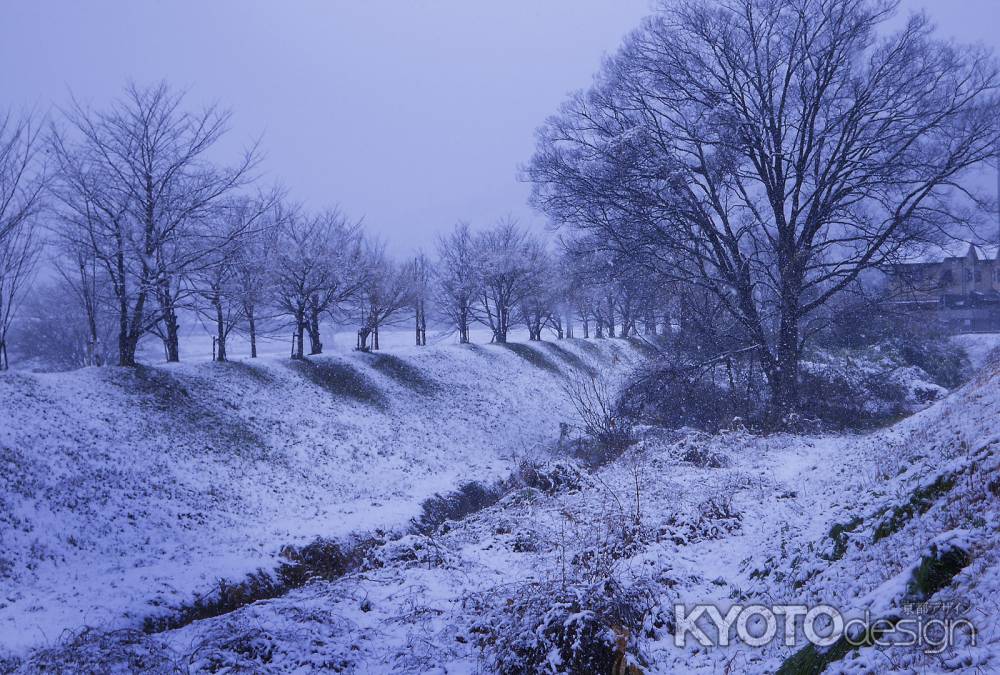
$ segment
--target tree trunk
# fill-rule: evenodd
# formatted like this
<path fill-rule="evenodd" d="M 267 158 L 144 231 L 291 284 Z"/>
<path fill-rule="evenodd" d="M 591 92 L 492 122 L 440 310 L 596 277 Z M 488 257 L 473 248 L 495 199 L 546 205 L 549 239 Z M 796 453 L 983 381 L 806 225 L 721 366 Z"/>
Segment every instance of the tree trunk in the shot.
<path fill-rule="evenodd" d="M 377 325 L 376 325 L 373 331 L 372 336 L 372 347 L 374 351 L 378 351 L 380 349 L 379 344 L 379 329 Z"/>
<path fill-rule="evenodd" d="M 771 362 L 765 367 L 771 396 L 771 413 L 772 423 L 781 426 L 787 423 L 789 416 L 797 411 L 799 407 L 798 377 L 800 355 L 798 341 L 798 322 L 794 311 L 784 311 L 781 320 L 778 339 L 774 356 L 766 359 Z"/>
<path fill-rule="evenodd" d="M 296 327 L 293 356 L 292 358 L 300 360 L 304 358 L 304 336 L 306 321 L 305 322 L 304 310 L 296 311 Z"/>
<path fill-rule="evenodd" d="M 138 338 L 126 332 L 125 334 L 119 336 L 119 365 L 126 367 L 136 367 L 135 355 L 137 347 Z"/>
<path fill-rule="evenodd" d="M 227 361 L 226 348 L 226 336 L 225 327 L 222 304 L 220 299 L 217 295 L 214 300 L 214 304 L 216 309 L 217 335 L 217 346 L 216 361 L 223 362 Z"/>
<path fill-rule="evenodd" d="M 138 338 L 132 334 L 129 326 L 128 309 L 127 299 L 123 297 L 119 301 L 119 337 L 118 335 L 119 366 L 126 367 L 136 367 L 135 355 Z"/>
<path fill-rule="evenodd" d="M 249 334 L 251 353 L 251 358 L 257 358 L 256 329 L 256 324 L 254 312 L 251 306 L 247 311 Z"/>
<path fill-rule="evenodd" d="M 415 330 L 416 346 L 426 346 L 426 315 L 423 301 L 418 301 L 415 316 Z"/>
<path fill-rule="evenodd" d="M 319 313 L 314 303 L 310 308 L 310 315 L 308 325 L 308 329 L 310 341 L 310 355 L 317 355 L 322 353 L 323 346 L 321 341 L 319 319 Z"/>
<path fill-rule="evenodd" d="M 169 303 L 164 312 L 164 320 L 165 334 L 164 341 L 167 362 L 179 362 L 179 349 L 178 322 L 176 313 Z"/>

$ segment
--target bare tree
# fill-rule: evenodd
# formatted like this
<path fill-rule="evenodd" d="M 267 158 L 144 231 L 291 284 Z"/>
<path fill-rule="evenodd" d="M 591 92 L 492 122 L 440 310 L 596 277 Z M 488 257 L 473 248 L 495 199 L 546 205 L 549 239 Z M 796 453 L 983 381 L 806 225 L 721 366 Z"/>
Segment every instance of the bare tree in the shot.
<path fill-rule="evenodd" d="M 221 234 L 210 226 L 225 198 L 248 183 L 257 160 L 255 149 L 249 149 L 235 166 L 219 169 L 207 157 L 225 133 L 230 115 L 211 106 L 195 114 L 182 110 L 184 98 L 162 83 L 145 89 L 129 84 L 123 96 L 104 112 L 89 111 L 76 101 L 63 113 L 69 131 L 53 126 L 51 149 L 58 167 L 55 193 L 63 208 L 64 238 L 81 247 L 87 247 L 105 270 L 113 291 L 119 317 L 119 365 L 135 366 L 135 349 L 141 336 L 159 327 L 169 362 L 179 360 L 178 309 L 195 291 L 187 281 L 190 275 L 210 264 L 211 252 L 227 244 L 232 233 Z"/>
<path fill-rule="evenodd" d="M 413 305 L 415 325 L 415 346 L 427 346 L 427 315 L 429 298 L 431 294 L 433 270 L 430 262 L 424 253 L 418 253 L 410 263 L 408 271 L 410 276 L 411 290 L 410 294 Z"/>
<path fill-rule="evenodd" d="M 961 207 L 971 195 L 961 178 L 991 154 L 996 138 L 997 68 L 988 53 L 933 40 L 926 16 L 911 16 L 900 31 L 886 35 L 883 27 L 899 3 L 890 0 L 692 0 L 667 6 L 628 39 L 617 57 L 608 61 L 593 90 L 573 97 L 539 134 L 539 145 L 527 174 L 535 184 L 533 202 L 557 219 L 593 233 L 618 252 L 642 261 L 664 275 L 709 290 L 741 324 L 746 344 L 757 349 L 767 376 L 774 419 L 781 421 L 798 403 L 798 366 L 805 340 L 801 323 L 870 268 L 886 265 L 911 244 L 934 236 L 945 222 L 964 222 Z"/>
<path fill-rule="evenodd" d="M 29 218 L 20 221 L 6 230 L 5 236 L 0 241 L 0 370 L 9 369 L 8 348 L 8 335 L 27 286 L 33 279 L 42 248 L 34 220 Z"/>
<path fill-rule="evenodd" d="M 558 305 L 558 289 L 553 274 L 551 257 L 542 250 L 531 258 L 531 263 L 537 267 L 531 277 L 530 282 L 525 284 L 524 291 L 517 305 L 520 315 L 529 334 L 529 341 L 538 341 L 542 339 L 542 330 L 548 327 L 554 327 L 553 317 Z"/>
<path fill-rule="evenodd" d="M 248 319 L 248 309 L 254 309 L 260 290 L 246 288 L 244 274 L 262 263 L 249 259 L 261 252 L 254 249 L 254 245 L 274 237 L 270 229 L 272 223 L 264 216 L 271 212 L 278 198 L 277 192 L 255 198 L 241 197 L 233 199 L 223 206 L 213 226 L 224 241 L 223 245 L 214 248 L 207 257 L 205 265 L 192 275 L 191 282 L 204 301 L 196 306 L 199 314 L 214 325 L 213 356 L 216 361 L 227 361 L 227 343 L 230 334 Z M 256 347 L 254 334 L 252 338 L 252 354 Z"/>
<path fill-rule="evenodd" d="M 106 303 L 107 283 L 106 276 L 96 257 L 92 255 L 89 247 L 84 247 L 73 241 L 61 241 L 57 239 L 59 254 L 55 261 L 55 267 L 62 280 L 62 288 L 49 288 L 49 295 L 62 300 L 67 293 L 75 299 L 78 311 L 82 312 L 83 322 L 86 331 L 81 366 L 103 366 L 106 360 L 101 327 L 102 306 Z"/>
<path fill-rule="evenodd" d="M 274 276 L 274 261 L 281 232 L 290 213 L 282 200 L 275 196 L 272 202 L 261 214 L 259 226 L 253 228 L 240 237 L 241 244 L 233 261 L 234 275 L 233 286 L 242 308 L 242 313 L 245 318 L 251 358 L 258 358 L 258 339 L 261 329 L 261 322 L 270 319 L 268 308 L 275 304 L 275 290 L 272 283 Z"/>
<path fill-rule="evenodd" d="M 26 285 L 32 278 L 40 252 L 40 243 L 36 233 L 36 218 L 42 206 L 45 175 L 38 163 L 38 129 L 29 116 L 16 117 L 9 113 L 0 118 L 0 369 L 8 368 L 7 336 Z"/>
<path fill-rule="evenodd" d="M 30 293 L 24 295 L 17 322 L 12 326 L 8 341 L 12 350 L 21 358 L 35 359 L 39 366 L 53 370 L 69 370 L 87 366 L 101 366 L 112 356 L 107 349 L 114 346 L 115 318 L 101 302 L 89 308 L 81 302 L 79 280 L 68 265 L 64 276 L 33 286 Z"/>
<path fill-rule="evenodd" d="M 366 243 L 365 260 L 365 279 L 356 298 L 356 306 L 359 322 L 357 349 L 361 351 L 379 350 L 379 329 L 401 318 L 400 314 L 413 305 L 413 270 L 411 266 L 399 266 L 386 255 L 384 242 L 370 240 Z"/>
<path fill-rule="evenodd" d="M 287 214 L 281 227 L 276 250 L 273 276 L 279 311 L 290 319 L 294 329 L 295 341 L 292 357 L 300 359 L 304 357 L 304 337 L 307 332 L 310 339 L 310 355 L 322 353 L 320 323 L 323 316 L 333 316 L 343 303 L 357 295 L 365 279 L 365 272 L 361 246 L 360 223 L 352 223 L 338 210 L 332 210 L 313 216 L 304 215 L 299 209 Z"/>
<path fill-rule="evenodd" d="M 6 113 L 0 119 L 0 242 L 12 234 L 13 230 L 36 216 L 41 208 L 46 175 L 38 165 L 38 144 L 39 130 L 30 116 L 15 117 L 12 113 Z"/>
<path fill-rule="evenodd" d="M 491 328 L 494 342 L 505 343 L 518 307 L 537 286 L 546 266 L 545 253 L 542 244 L 511 219 L 504 219 L 492 228 L 479 234 L 475 239 L 478 303 L 473 306 L 473 316 L 481 323 Z"/>
<path fill-rule="evenodd" d="M 440 310 L 459 333 L 459 342 L 464 344 L 469 342 L 469 330 L 473 315 L 473 307 L 478 294 L 475 241 L 467 223 L 459 222 L 448 234 L 438 238 L 435 283 L 435 297 Z"/>

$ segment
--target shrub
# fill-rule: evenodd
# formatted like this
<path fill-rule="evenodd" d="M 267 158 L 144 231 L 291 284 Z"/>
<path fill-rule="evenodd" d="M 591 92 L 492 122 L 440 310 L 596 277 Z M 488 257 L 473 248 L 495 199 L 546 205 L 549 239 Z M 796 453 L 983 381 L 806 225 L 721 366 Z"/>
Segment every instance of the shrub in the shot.
<path fill-rule="evenodd" d="M 61 638 L 60 643 L 50 648 L 36 651 L 22 663 L 18 664 L 12 660 L 7 662 L 18 666 L 20 673 L 123 673 L 136 672 L 164 674 L 189 672 L 179 657 L 166 646 L 136 630 L 121 630 L 106 632 L 93 629 L 85 629 L 77 634 L 67 633 Z M 0 659 L 0 666 L 5 666 L 4 660 Z"/>
<path fill-rule="evenodd" d="M 334 580 L 360 567 L 368 552 L 381 542 L 371 537 L 352 545 L 321 537 L 316 540 L 302 547 L 286 546 L 280 551 L 284 560 L 278 568 L 278 577 L 283 584 L 290 588 L 301 587 L 313 579 Z"/>
<path fill-rule="evenodd" d="M 224 579 L 217 580 L 215 587 L 206 594 L 196 597 L 194 601 L 179 608 L 174 615 L 159 617 L 146 617 L 143 628 L 145 633 L 154 633 L 183 627 L 195 621 L 227 614 L 256 601 L 278 597 L 286 591 L 286 587 L 265 570 L 259 569 L 237 583 Z"/>
<path fill-rule="evenodd" d="M 618 456 L 635 441 L 632 418 L 623 412 L 619 405 L 615 387 L 606 376 L 599 376 L 586 373 L 579 373 L 563 382 L 563 391 L 576 411 L 578 422 L 584 433 L 595 443 L 597 452 L 591 452 L 598 463 L 609 461 Z"/>
<path fill-rule="evenodd" d="M 480 636 L 478 641 L 491 671 L 502 674 L 539 673 L 586 673 L 639 672 L 638 668 L 644 661 L 639 640 L 643 635 L 644 619 L 652 606 L 650 594 L 641 586 L 626 588 L 613 578 L 607 578 L 595 583 L 565 586 L 557 583 L 533 582 L 504 593 L 502 597 L 485 597 L 478 600 L 480 618 L 472 629 Z"/>
<path fill-rule="evenodd" d="M 551 495 L 559 492 L 580 490 L 582 474 L 574 465 L 564 462 L 557 462 L 549 464 L 540 463 L 526 459 L 519 463 L 516 475 L 517 479 L 526 486 Z"/>
<path fill-rule="evenodd" d="M 506 485 L 502 483 L 490 486 L 474 481 L 470 481 L 463 484 L 456 490 L 445 495 L 437 494 L 425 500 L 421 506 L 421 514 L 412 520 L 412 526 L 419 533 L 426 534 L 435 530 L 447 520 L 460 520 L 472 514 L 497 503 L 506 491 Z"/>
<path fill-rule="evenodd" d="M 800 376 L 800 412 L 806 418 L 816 419 L 839 428 L 869 427 L 898 419 L 912 410 L 907 391 L 901 384 L 889 379 L 883 371 L 869 372 L 852 362 L 839 361 L 832 363 L 804 363 Z"/>
<path fill-rule="evenodd" d="M 899 337 L 888 340 L 880 347 L 881 351 L 897 357 L 902 363 L 917 367 L 929 375 L 933 383 L 951 389 L 959 386 L 969 379 L 972 371 L 971 364 L 964 348 L 945 338 L 937 337 L 927 337 L 922 339 L 911 337 Z"/>
<path fill-rule="evenodd" d="M 738 425 L 759 426 L 764 418 L 766 403 L 762 375 L 750 362 L 729 362 L 703 368 L 666 360 L 652 361 L 634 374 L 632 381 L 624 390 L 619 403 L 622 414 L 636 421 L 672 429 L 687 427 L 712 432 Z"/>

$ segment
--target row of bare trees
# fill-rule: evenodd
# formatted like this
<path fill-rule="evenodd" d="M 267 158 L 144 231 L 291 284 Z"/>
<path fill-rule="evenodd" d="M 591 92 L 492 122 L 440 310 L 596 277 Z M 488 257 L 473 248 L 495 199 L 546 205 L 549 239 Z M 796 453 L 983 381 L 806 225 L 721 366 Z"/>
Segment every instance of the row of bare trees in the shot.
<path fill-rule="evenodd" d="M 490 329 L 493 342 L 505 343 L 512 326 L 524 326 L 531 340 L 541 340 L 546 329 L 559 338 L 575 336 L 574 326 L 582 325 L 584 339 L 591 337 L 591 325 L 595 337 L 609 337 L 656 333 L 669 325 L 672 317 L 662 289 L 632 263 L 621 264 L 583 239 L 560 241 L 557 247 L 550 247 L 508 218 L 481 232 L 473 232 L 467 224 L 460 223 L 438 241 L 433 290 L 438 311 L 458 334 L 460 342 L 468 342 L 471 324 L 479 323 Z"/>
<path fill-rule="evenodd" d="M 19 302 L 28 299 L 22 330 L 35 353 L 69 350 L 73 364 L 134 366 L 139 342 L 150 335 L 160 339 L 167 362 L 181 359 L 181 323 L 197 316 L 213 335 L 214 359 L 227 360 L 233 333 L 248 336 L 250 357 L 257 356 L 260 336 L 292 333 L 293 358 L 323 353 L 323 325 L 356 321 L 358 350 L 379 349 L 379 329 L 411 321 L 417 345 L 427 345 L 428 322 L 447 325 L 468 343 L 473 322 L 489 327 L 493 342 L 506 342 L 513 327 L 524 326 L 535 341 L 548 329 L 558 336 L 573 335 L 573 321 L 583 321 L 585 337 L 593 320 L 597 335 L 634 332 L 640 294 L 637 275 L 612 274 L 579 241 L 556 250 L 509 218 L 477 233 L 463 223 L 439 239 L 436 261 L 420 253 L 401 263 L 387 253 L 386 246 L 337 208 L 313 213 L 289 201 L 281 189 L 260 187 L 258 146 L 250 145 L 230 164 L 218 162 L 231 114 L 212 106 L 192 113 L 182 96 L 163 83 L 148 87 L 131 85 L 108 107 L 96 110 L 74 100 L 42 130 L 28 118 L 3 120 L 0 137 L 0 367 L 7 367 L 7 339 Z M 45 250 L 51 265 L 35 298 L 25 294 Z"/>

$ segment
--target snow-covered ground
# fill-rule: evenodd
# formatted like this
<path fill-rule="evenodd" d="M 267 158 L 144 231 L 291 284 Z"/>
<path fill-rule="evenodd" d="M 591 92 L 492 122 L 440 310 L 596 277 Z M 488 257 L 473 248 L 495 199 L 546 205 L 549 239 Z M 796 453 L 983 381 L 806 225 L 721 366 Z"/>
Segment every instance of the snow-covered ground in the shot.
<path fill-rule="evenodd" d="M 200 362 L 126 369 L 105 368 L 53 374 L 3 373 L 0 379 L 0 572 L 0 650 L 18 651 L 59 642 L 65 630 L 125 628 L 208 589 L 219 578 L 238 579 L 258 567 L 271 568 L 282 545 L 402 525 L 417 512 L 421 499 L 471 478 L 492 479 L 508 475 L 515 455 L 532 454 L 535 445 L 555 438 L 571 409 L 560 389 L 561 375 L 581 368 L 620 371 L 637 361 L 642 351 L 628 341 L 562 341 L 558 343 L 412 347 L 371 355 L 351 353 L 311 358 L 306 364 L 275 357 L 221 364 Z"/>
<path fill-rule="evenodd" d="M 156 368 L 196 392 L 214 416 L 187 411 L 200 429 L 234 422 L 265 441 L 238 461 L 215 459 L 229 438 L 222 432 L 199 438 L 200 447 L 170 447 L 190 430 L 164 428 L 162 421 L 187 424 L 166 411 L 162 395 L 102 394 L 117 402 L 104 418 L 115 419 L 132 405 L 164 438 L 147 442 L 148 454 L 127 453 L 129 466 L 101 459 L 101 474 L 86 482 L 117 515 L 99 512 L 99 534 L 80 549 L 93 552 L 94 570 L 82 576 L 121 584 L 112 591 L 58 583 L 69 563 L 33 558 L 32 536 L 79 562 L 88 559 L 56 536 L 69 530 L 82 537 L 89 521 L 73 480 L 63 502 L 37 485 L 57 485 L 73 454 L 64 447 L 75 438 L 95 436 L 94 449 L 120 435 L 123 448 L 137 435 L 138 418 L 116 432 L 102 422 L 87 391 L 135 390 L 124 374 L 89 371 L 66 378 L 16 376 L 17 408 L 27 407 L 68 440 L 43 442 L 60 461 L 27 460 L 7 450 L 3 461 L 37 463 L 26 481 L 6 489 L 21 504 L 60 504 L 59 513 L 18 515 L 34 529 L 16 534 L 17 570 L 27 563 L 39 571 L 17 581 L 21 598 L 0 611 L 0 636 L 15 620 L 98 626 L 106 630 L 14 642 L 13 646 L 48 646 L 25 665 L 28 670 L 74 666 L 257 672 L 493 672 L 529 672 L 511 666 L 531 645 L 546 644 L 544 627 L 600 623 L 646 673 L 772 673 L 802 646 L 674 646 L 673 603 L 754 604 L 827 602 L 853 616 L 869 607 L 878 616 L 905 614 L 915 570 L 933 545 L 959 541 L 970 560 L 931 600 L 966 603 L 979 632 L 934 656 L 909 647 L 863 647 L 830 664 L 824 672 L 1000 672 L 1000 479 L 1000 356 L 988 357 L 974 381 L 895 426 L 864 435 L 755 435 L 738 430 L 717 435 L 644 429 L 639 443 L 603 468 L 588 472 L 555 447 L 557 421 L 571 417 L 559 392 L 554 364 L 626 364 L 636 353 L 620 340 L 531 345 L 550 361 L 502 347 L 444 347 L 404 352 L 406 368 L 376 370 L 362 355 L 330 360 L 356 366 L 386 397 L 345 405 L 343 393 L 326 397 L 282 362 Z M 274 550 L 258 542 L 286 543 L 403 520 L 417 498 L 469 476 L 488 481 L 509 471 L 513 454 L 531 458 L 541 473 L 561 477 L 548 483 L 526 477 L 498 503 L 425 534 L 377 536 L 359 569 L 333 581 L 320 581 L 187 626 L 150 635 L 106 629 L 129 624 L 122 616 L 72 620 L 49 605 L 104 602 L 137 617 L 154 610 L 147 599 L 168 603 L 224 573 L 234 574 L 273 559 Z M 445 386 L 429 400 L 408 384 L 419 374 Z M 641 609 L 637 618 L 607 612 L 624 597 Z M 111 559 L 136 547 L 146 551 L 139 567 Z M 552 673 L 566 668 L 563 654 L 552 650 L 545 660 Z M 149 478 L 180 461 L 186 468 L 162 482 Z M 150 482 L 132 493 L 122 488 L 137 471 Z M 174 526 L 187 508 L 205 521 Z M 136 541 L 153 530 L 169 543 Z M 40 438 L 24 435 L 21 447 L 36 447 Z M 176 570 L 190 570 L 196 578 L 179 581 Z M 159 565 L 171 566 L 173 575 L 155 576 Z M 57 523 L 54 534 L 41 535 L 44 523 Z M 27 435 L 25 417 L 12 426 Z M 213 566 L 222 551 L 234 559 Z M 79 400 L 84 414 L 66 413 Z"/>
<path fill-rule="evenodd" d="M 197 321 L 187 321 L 181 324 L 179 335 L 182 362 L 210 360 L 212 355 L 212 327 L 204 325 Z M 354 350 L 356 343 L 356 334 L 353 328 L 327 322 L 321 325 L 321 335 L 325 352 L 345 353 Z M 292 347 L 291 329 L 281 331 L 270 331 L 258 338 L 258 356 L 286 357 L 290 355 Z M 394 351 L 415 345 L 415 336 L 412 328 L 400 325 L 383 328 L 380 332 L 380 346 L 383 351 Z M 147 336 L 141 342 L 138 354 L 141 361 L 149 363 L 165 361 L 162 341 L 154 336 Z M 227 340 L 227 351 L 232 358 L 247 358 L 250 353 L 249 340 L 245 334 L 233 332 Z M 458 333 L 431 325 L 428 329 L 427 340 L 429 345 L 449 345 L 458 343 Z M 489 329 L 477 324 L 470 328 L 470 341 L 476 344 L 490 344 L 491 336 Z M 509 340 L 513 342 L 527 341 L 527 330 L 515 327 L 509 334 Z M 546 339 L 553 337 L 547 334 Z"/>
<path fill-rule="evenodd" d="M 383 546 L 370 568 L 332 583 L 315 583 L 282 597 L 155 637 L 158 654 L 186 659 L 198 668 L 252 667 L 264 657 L 270 671 L 333 668 L 361 672 L 473 672 L 497 666 L 476 647 L 495 620 L 531 593 L 584 587 L 595 578 L 615 579 L 622 588 L 639 587 L 649 594 L 636 652 L 646 670 L 665 673 L 772 672 L 794 651 L 779 644 L 759 649 L 737 644 L 727 648 L 676 647 L 665 616 L 673 603 L 715 603 L 724 609 L 733 603 L 831 603 L 852 616 L 866 607 L 899 612 L 905 599 L 900 587 L 931 543 L 962 534 L 973 560 L 935 599 L 968 601 L 979 632 L 974 646 L 967 636 L 941 654 L 928 656 L 913 648 L 861 649 L 825 672 L 997 672 L 1000 668 L 998 533 L 1000 506 L 996 479 L 1000 454 L 1000 360 L 960 391 L 892 428 L 862 436 L 807 437 L 786 435 L 760 437 L 734 432 L 715 437 L 652 433 L 622 458 L 592 475 L 580 474 L 578 487 L 549 494 L 531 488 L 514 492 L 497 505 L 426 537 L 412 536 Z M 932 495 L 879 539 L 874 534 L 896 510 L 923 492 Z M 942 476 L 955 476 L 954 485 L 940 495 L 926 489 Z M 852 524 L 834 540 L 834 524 Z M 630 538 L 621 539 L 629 523 L 638 523 Z"/>

